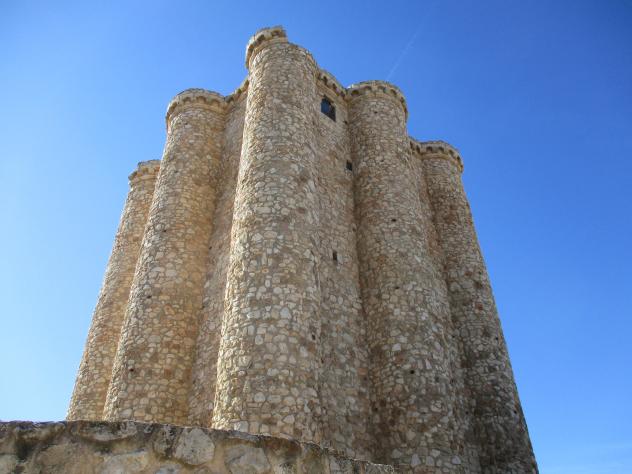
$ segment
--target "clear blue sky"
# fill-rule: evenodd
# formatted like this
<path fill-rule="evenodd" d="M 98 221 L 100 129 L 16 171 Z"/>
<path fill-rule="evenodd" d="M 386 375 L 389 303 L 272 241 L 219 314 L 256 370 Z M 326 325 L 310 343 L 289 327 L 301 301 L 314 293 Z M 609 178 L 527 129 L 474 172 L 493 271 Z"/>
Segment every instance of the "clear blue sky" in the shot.
<path fill-rule="evenodd" d="M 632 473 L 632 381 L 631 373 L 632 291 L 631 208 L 632 140 L 632 2 L 628 0 L 539 1 L 299 2 L 37 2 L 4 0 L 0 4 L 0 286 L 0 419 L 58 420 L 63 419 L 127 188 L 127 176 L 139 161 L 160 158 L 165 139 L 164 114 L 169 99 L 187 87 L 204 87 L 227 95 L 245 78 L 244 53 L 248 37 L 262 26 L 283 24 L 291 40 L 311 50 L 319 63 L 345 84 L 372 79 L 388 79 L 402 88 L 409 102 L 409 133 L 422 140 L 445 139 L 461 150 L 465 163 L 464 179 L 492 280 L 532 440 L 543 473 Z"/>

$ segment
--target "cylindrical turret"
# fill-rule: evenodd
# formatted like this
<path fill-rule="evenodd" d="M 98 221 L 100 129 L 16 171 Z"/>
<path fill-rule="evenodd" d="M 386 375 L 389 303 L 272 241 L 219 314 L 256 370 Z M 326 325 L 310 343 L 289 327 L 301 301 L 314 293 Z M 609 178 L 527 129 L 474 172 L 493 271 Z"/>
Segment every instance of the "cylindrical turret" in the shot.
<path fill-rule="evenodd" d="M 470 209 L 461 180 L 462 162 L 458 152 L 449 145 L 442 142 L 421 142 L 422 164 L 434 213 L 435 223 L 442 249 L 454 328 L 460 340 L 465 387 L 470 395 L 472 404 L 471 425 L 474 432 L 470 434 L 470 438 L 479 440 L 480 446 L 479 458 L 483 473 L 535 473 L 537 469 L 520 403 L 488 276 L 476 236 Z"/>
<path fill-rule="evenodd" d="M 449 310 L 445 283 L 431 256 L 429 248 L 429 219 L 423 215 L 410 163 L 410 150 L 406 127 L 406 111 L 404 99 L 397 88 L 380 80 L 351 86 L 348 90 L 351 139 L 355 178 L 354 182 L 359 261 L 364 313 L 367 318 L 367 341 L 370 352 L 370 373 L 372 385 L 372 415 L 377 446 L 376 461 L 411 466 L 417 470 L 431 468 L 436 472 L 456 472 L 460 463 L 454 438 L 453 395 L 450 384 L 450 364 L 445 338 L 449 328 Z"/>
<path fill-rule="evenodd" d="M 224 298 L 226 286 L 228 265 L 230 254 L 230 232 L 232 227 L 233 209 L 241 153 L 247 89 L 247 79 L 234 93 L 225 98 L 227 105 L 222 153 L 222 170 L 213 220 L 213 229 L 209 246 L 209 259 L 198 335 L 195 361 L 192 371 L 191 387 L 189 395 L 189 425 L 211 427 L 215 397 L 215 389 L 217 378 L 217 361 L 221 337 L 221 329 L 224 311 Z"/>
<path fill-rule="evenodd" d="M 320 403 L 318 389 L 320 365 L 317 342 L 320 329 L 320 293 L 317 258 L 318 198 L 315 187 L 314 120 L 320 102 L 316 93 L 316 65 L 310 54 L 298 46 L 288 43 L 284 32 L 280 27 L 259 31 L 249 42 L 246 61 L 249 68 L 249 83 L 243 144 L 234 210 L 231 247 L 222 335 L 218 364 L 218 374 L 213 427 L 282 436 L 310 442 L 320 442 Z"/>
<path fill-rule="evenodd" d="M 157 159 L 139 163 L 137 168 L 129 177 L 130 188 L 120 221 L 95 310 L 67 415 L 67 420 L 101 420 L 107 392 L 110 383 L 114 358 L 117 348 L 132 281 L 139 254 L 147 218 L 153 195 L 160 162 Z"/>
<path fill-rule="evenodd" d="M 215 188 L 220 159 L 222 134 L 224 123 L 224 100 L 219 94 L 192 88 L 176 96 L 169 106 L 167 114 L 167 140 L 139 261 L 131 292 L 104 413 L 107 420 L 126 420 L 184 424 L 187 420 L 187 400 L 206 270 L 215 196 Z"/>

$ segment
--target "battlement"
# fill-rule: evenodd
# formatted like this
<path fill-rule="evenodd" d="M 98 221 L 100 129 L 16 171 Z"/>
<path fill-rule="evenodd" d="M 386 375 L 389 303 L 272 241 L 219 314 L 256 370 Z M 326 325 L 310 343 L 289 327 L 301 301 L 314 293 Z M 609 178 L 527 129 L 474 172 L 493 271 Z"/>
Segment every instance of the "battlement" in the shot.
<path fill-rule="evenodd" d="M 153 175 L 157 173 L 160 167 L 160 160 L 149 160 L 147 161 L 139 162 L 136 169 L 128 177 L 129 181 L 133 181 L 141 178 L 147 175 Z"/>
<path fill-rule="evenodd" d="M 166 117 L 167 126 L 170 122 L 171 118 L 187 108 L 192 107 L 198 107 L 207 109 L 222 113 L 225 109 L 226 102 L 220 93 L 199 88 L 190 88 L 176 95 L 170 102 L 167 108 Z"/>
<path fill-rule="evenodd" d="M 275 26 L 273 27 L 268 27 L 260 29 L 252 36 L 248 42 L 246 49 L 245 64 L 247 68 L 249 68 L 251 59 L 264 43 L 275 42 L 288 42 L 286 32 L 282 26 Z"/>
<path fill-rule="evenodd" d="M 247 93 L 248 88 L 249 84 L 249 79 L 246 77 L 238 87 L 229 95 L 224 98 L 224 99 L 227 104 L 231 104 L 238 100 L 243 95 L 241 94 Z"/>
<path fill-rule="evenodd" d="M 438 158 L 445 159 L 451 162 L 462 172 L 464 168 L 462 159 L 459 152 L 456 148 L 444 141 L 431 141 L 421 142 L 411 137 L 410 142 L 411 150 L 422 159 L 431 158 Z"/>
<path fill-rule="evenodd" d="M 330 91 L 342 99 L 345 99 L 347 94 L 346 88 L 329 72 L 323 69 L 319 69 L 317 77 L 318 81 L 322 84 Z"/>
<path fill-rule="evenodd" d="M 408 111 L 404 95 L 398 87 L 386 81 L 372 80 L 353 84 L 347 88 L 347 96 L 348 100 L 352 100 L 356 97 L 363 95 L 383 96 L 391 98 L 400 103 L 404 111 L 406 120 L 408 117 Z"/>

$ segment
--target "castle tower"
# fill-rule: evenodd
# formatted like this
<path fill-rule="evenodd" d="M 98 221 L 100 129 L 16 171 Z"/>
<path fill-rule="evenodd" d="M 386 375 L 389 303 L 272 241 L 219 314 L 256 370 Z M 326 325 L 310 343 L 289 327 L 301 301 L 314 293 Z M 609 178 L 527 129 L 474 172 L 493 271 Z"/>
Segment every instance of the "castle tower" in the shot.
<path fill-rule="evenodd" d="M 216 400 L 212 423 L 216 427 L 295 438 L 318 443 L 321 439 L 319 418 L 321 409 L 317 388 L 320 369 L 317 342 L 320 336 L 320 291 L 317 272 L 318 244 L 315 240 L 319 224 L 314 179 L 316 163 L 314 159 L 313 112 L 317 103 L 315 80 L 317 68 L 312 56 L 299 46 L 288 43 L 283 29 L 268 29 L 254 36 L 248 46 L 246 60 L 249 71 L 249 85 L 242 150 L 234 209 L 231 250 L 222 335 L 218 364 Z"/>
<path fill-rule="evenodd" d="M 169 106 L 166 119 L 168 136 L 141 252 L 130 296 L 104 413 L 106 420 L 130 419 L 151 422 L 158 421 L 185 424 L 188 416 L 188 395 L 206 268 L 218 169 L 221 157 L 221 135 L 224 124 L 224 100 L 217 94 L 193 88 L 176 96 Z"/>
<path fill-rule="evenodd" d="M 247 78 L 235 92 L 225 97 L 202 89 L 185 90 L 170 102 L 167 113 L 167 140 L 162 161 L 142 164 L 131 178 L 131 188 L 99 298 L 68 415 L 68 419 L 131 420 L 241 431 L 319 444 L 350 457 L 391 464 L 406 473 L 535 474 L 537 470 L 489 282 L 460 178 L 462 166 L 457 150 L 442 142 L 419 142 L 407 136 L 407 107 L 400 89 L 383 81 L 364 82 L 345 88 L 304 49 L 289 42 L 281 26 L 260 30 L 250 39 L 246 53 Z"/>
<path fill-rule="evenodd" d="M 388 83 L 373 81 L 352 86 L 349 90 L 352 151 L 355 167 L 356 219 L 358 226 L 358 249 L 364 309 L 368 321 L 367 336 L 371 360 L 372 399 L 375 436 L 379 439 L 377 459 L 384 462 L 417 466 L 426 452 L 424 464 L 434 466 L 444 472 L 455 472 L 461 461 L 455 453 L 453 399 L 450 383 L 451 374 L 445 339 L 449 325 L 449 310 L 445 285 L 431 258 L 426 228 L 409 163 L 411 158 L 406 125 L 407 113 L 404 99 L 398 89 Z"/>
<path fill-rule="evenodd" d="M 113 364 L 134 272 L 137 262 L 149 210 L 151 204 L 159 168 L 159 160 L 153 160 L 139 163 L 137 168 L 129 177 L 130 188 L 117 231 L 112 252 L 107 266 L 103 283 L 93 317 L 92 322 L 67 415 L 68 420 L 101 420 L 107 392 L 110 383 Z"/>
<path fill-rule="evenodd" d="M 478 441 L 480 463 L 485 473 L 534 472 L 536 467 L 531 446 L 493 296 L 489 279 L 477 239 L 470 209 L 461 180 L 462 162 L 458 152 L 448 144 L 441 142 L 429 142 L 421 145 L 422 163 L 437 231 L 442 248 L 453 323 L 460 342 L 465 387 L 470 395 L 471 431 L 467 436 Z"/>
<path fill-rule="evenodd" d="M 206 268 L 207 273 L 206 277 L 195 360 L 192 373 L 192 379 L 189 397 L 189 424 L 196 426 L 211 426 L 213 416 L 217 376 L 217 363 L 224 310 L 224 299 L 230 255 L 230 243 L 237 178 L 241 153 L 248 84 L 247 79 L 234 93 L 225 98 L 226 112 L 222 150 L 222 165 L 213 220 L 213 228 L 209 245 L 209 258 Z"/>

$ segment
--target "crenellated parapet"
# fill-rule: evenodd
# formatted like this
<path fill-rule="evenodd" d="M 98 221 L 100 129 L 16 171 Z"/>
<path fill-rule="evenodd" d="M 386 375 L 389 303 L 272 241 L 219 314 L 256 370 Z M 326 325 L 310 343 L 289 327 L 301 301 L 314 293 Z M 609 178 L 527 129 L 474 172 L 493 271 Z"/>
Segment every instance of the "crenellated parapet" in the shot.
<path fill-rule="evenodd" d="M 158 172 L 160 167 L 160 160 L 147 160 L 149 161 L 139 162 L 136 169 L 130 174 L 128 178 L 130 182 L 136 181 L 148 177 L 154 179 Z"/>
<path fill-rule="evenodd" d="M 264 44 L 268 44 L 272 42 L 288 42 L 286 32 L 282 26 L 275 26 L 273 27 L 268 27 L 258 30 L 250 39 L 247 45 L 246 50 L 245 64 L 248 69 L 250 68 L 250 61 L 262 47 Z"/>
<path fill-rule="evenodd" d="M 317 79 L 318 83 L 323 85 L 327 90 L 331 91 L 334 95 L 339 97 L 344 100 L 346 97 L 346 88 L 329 72 L 323 69 L 320 69 L 317 74 Z"/>
<path fill-rule="evenodd" d="M 388 97 L 399 103 L 404 111 L 406 121 L 408 117 L 408 111 L 404 95 L 398 87 L 385 81 L 372 80 L 353 84 L 347 88 L 347 97 L 350 102 L 357 97 L 362 96 Z"/>
<path fill-rule="evenodd" d="M 247 93 L 249 85 L 249 79 L 247 76 L 238 87 L 229 95 L 223 98 L 224 100 L 229 106 L 237 102 L 244 93 Z"/>
<path fill-rule="evenodd" d="M 226 107 L 226 102 L 223 96 L 216 92 L 198 88 L 190 88 L 176 95 L 170 102 L 167 108 L 166 118 L 167 130 L 169 131 L 171 120 L 181 112 L 190 108 L 197 108 L 219 113 L 223 113 Z"/>
<path fill-rule="evenodd" d="M 432 141 L 420 142 L 411 137 L 410 142 L 411 150 L 422 159 L 431 158 L 438 158 L 447 160 L 453 163 L 462 173 L 464 168 L 462 159 L 459 152 L 456 148 L 444 141 Z"/>

